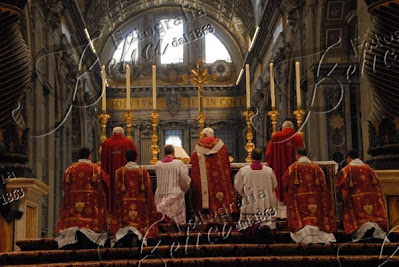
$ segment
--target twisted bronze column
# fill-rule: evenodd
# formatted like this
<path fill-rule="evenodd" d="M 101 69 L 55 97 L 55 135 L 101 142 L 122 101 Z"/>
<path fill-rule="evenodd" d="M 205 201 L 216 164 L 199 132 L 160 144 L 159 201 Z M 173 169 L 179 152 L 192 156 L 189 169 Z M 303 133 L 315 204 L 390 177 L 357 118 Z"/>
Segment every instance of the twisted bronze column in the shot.
<path fill-rule="evenodd" d="M 399 164 L 399 58 L 399 0 L 392 0 L 378 1 L 366 0 L 371 16 L 371 26 L 367 34 L 367 38 L 364 43 L 363 54 L 362 70 L 370 83 L 373 90 L 374 101 L 370 117 L 369 130 L 370 147 L 368 152 L 373 156 L 370 162 L 376 169 L 395 169 Z"/>

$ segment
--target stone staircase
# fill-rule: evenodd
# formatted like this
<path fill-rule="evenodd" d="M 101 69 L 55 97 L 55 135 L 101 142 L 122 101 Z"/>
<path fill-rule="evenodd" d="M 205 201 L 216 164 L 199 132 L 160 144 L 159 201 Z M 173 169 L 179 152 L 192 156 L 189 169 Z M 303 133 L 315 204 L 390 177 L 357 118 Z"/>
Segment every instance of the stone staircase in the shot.
<path fill-rule="evenodd" d="M 108 248 L 73 250 L 58 250 L 57 245 L 54 239 L 33 239 L 23 240 L 16 242 L 22 251 L 0 254 L 0 266 L 139 266 L 268 266 L 351 266 L 399 266 L 399 242 L 383 243 L 351 243 L 349 238 L 341 231 L 335 234 L 338 243 L 328 244 L 312 244 L 308 245 L 292 243 L 288 232 L 283 229 L 287 227 L 284 222 L 279 222 L 274 244 L 262 244 L 262 238 L 250 239 L 235 230 L 236 224 L 203 224 L 199 225 L 187 224 L 178 227 L 168 224 L 159 224 L 159 237 L 147 240 L 148 246 L 129 248 Z M 399 241 L 397 234 L 392 234 L 388 237 L 394 241 Z"/>

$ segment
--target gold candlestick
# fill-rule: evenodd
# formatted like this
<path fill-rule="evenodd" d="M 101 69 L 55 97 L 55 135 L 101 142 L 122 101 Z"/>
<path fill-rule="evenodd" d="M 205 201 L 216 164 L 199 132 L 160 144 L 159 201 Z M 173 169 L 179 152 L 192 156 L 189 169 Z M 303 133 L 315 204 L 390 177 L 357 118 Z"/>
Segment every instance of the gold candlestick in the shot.
<path fill-rule="evenodd" d="M 303 132 L 301 130 L 303 119 L 304 115 L 305 117 L 306 111 L 304 110 L 299 106 L 298 109 L 293 112 L 293 116 L 294 114 L 297 120 L 298 129 L 298 133 L 303 137 Z"/>
<path fill-rule="evenodd" d="M 202 131 L 203 131 L 206 118 L 205 114 L 201 111 L 197 117 L 196 115 L 196 120 L 198 121 L 199 125 L 199 137 L 200 139 L 204 137 L 203 136 Z"/>
<path fill-rule="evenodd" d="M 266 114 L 271 117 L 272 123 L 272 134 L 275 134 L 277 131 L 277 118 L 280 114 L 280 112 L 276 110 L 274 109 L 276 108 L 271 108 L 273 109 Z"/>
<path fill-rule="evenodd" d="M 151 151 L 153 157 L 150 161 L 150 164 L 154 165 L 159 161 L 157 157 L 157 155 L 159 152 L 159 148 L 157 144 L 158 140 L 157 130 L 157 126 L 158 120 L 160 116 L 159 113 L 157 113 L 155 109 L 154 109 L 152 113 L 149 116 L 152 120 L 153 134 L 151 140 L 152 140 Z"/>
<path fill-rule="evenodd" d="M 124 115 L 124 117 L 126 124 L 126 137 L 131 140 L 133 140 L 132 137 L 131 131 L 132 123 L 134 116 L 131 111 L 127 111 Z"/>
<path fill-rule="evenodd" d="M 252 161 L 251 158 L 251 153 L 255 146 L 252 141 L 253 139 L 253 135 L 251 127 L 251 122 L 250 120 L 251 118 L 254 114 L 254 112 L 248 109 L 248 110 L 243 112 L 244 117 L 245 117 L 247 128 L 247 133 L 246 135 L 247 143 L 245 147 L 245 148 L 248 153 L 248 155 L 246 159 L 246 162 L 249 163 Z"/>
<path fill-rule="evenodd" d="M 107 123 L 110 117 L 110 115 L 105 112 L 104 112 L 100 114 L 99 117 L 101 123 L 102 133 L 100 140 L 101 141 L 101 145 L 99 149 L 99 152 L 101 156 L 102 145 L 107 138 L 106 133 Z"/>

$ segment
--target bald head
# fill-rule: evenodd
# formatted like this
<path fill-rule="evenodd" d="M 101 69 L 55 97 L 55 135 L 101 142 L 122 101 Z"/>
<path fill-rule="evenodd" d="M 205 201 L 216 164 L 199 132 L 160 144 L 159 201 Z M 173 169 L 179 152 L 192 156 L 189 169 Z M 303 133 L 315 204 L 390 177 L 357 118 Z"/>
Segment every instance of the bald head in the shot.
<path fill-rule="evenodd" d="M 213 137 L 214 135 L 214 131 L 213 129 L 208 127 L 208 128 L 203 129 L 202 133 L 204 136 L 205 137 Z"/>
<path fill-rule="evenodd" d="M 112 134 L 122 134 L 123 136 L 124 132 L 124 129 L 122 127 L 118 126 L 116 127 L 114 127 L 113 130 Z"/>
<path fill-rule="evenodd" d="M 294 126 L 292 122 L 290 121 L 284 121 L 283 125 L 282 126 L 283 130 L 285 128 L 289 128 L 294 129 Z"/>

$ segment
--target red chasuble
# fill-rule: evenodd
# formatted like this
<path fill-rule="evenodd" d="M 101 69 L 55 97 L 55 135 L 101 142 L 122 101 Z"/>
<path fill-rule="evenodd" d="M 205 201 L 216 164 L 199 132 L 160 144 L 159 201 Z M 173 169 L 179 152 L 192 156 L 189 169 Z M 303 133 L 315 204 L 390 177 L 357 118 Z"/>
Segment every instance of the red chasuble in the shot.
<path fill-rule="evenodd" d="M 78 162 L 69 167 L 65 172 L 63 180 L 63 189 L 64 195 L 62 201 L 61 213 L 58 221 L 57 232 L 72 227 L 86 228 L 98 232 L 102 232 L 107 230 L 106 215 L 106 204 L 108 189 L 110 186 L 110 180 L 108 175 L 96 164 L 92 163 Z"/>
<path fill-rule="evenodd" d="M 191 181 L 193 210 L 197 214 L 204 209 L 209 209 L 209 214 L 225 214 L 237 211 L 235 194 L 232 185 L 230 173 L 230 165 L 227 148 L 220 139 L 213 137 L 207 137 L 198 141 L 194 153 L 190 156 L 192 165 L 191 172 L 192 183 Z"/>
<path fill-rule="evenodd" d="M 139 230 L 142 235 L 144 236 L 149 227 L 155 222 L 157 221 L 157 212 L 153 193 L 152 189 L 152 185 L 148 171 L 142 168 L 130 169 L 123 167 L 116 171 L 115 182 L 115 187 L 113 193 L 113 200 L 114 198 L 112 217 L 110 225 L 110 233 L 114 234 L 121 228 L 132 226 Z M 147 237 L 153 237 L 156 233 L 157 226 L 153 226 L 147 234 Z"/>
<path fill-rule="evenodd" d="M 125 137 L 121 134 L 114 134 L 104 142 L 102 146 L 101 157 L 101 166 L 104 170 L 111 178 L 111 188 L 113 192 L 115 171 L 126 164 L 127 162 L 125 157 L 126 151 L 130 150 L 134 150 L 138 152 L 136 147 L 133 142 L 133 141 Z M 111 194 L 109 197 L 109 203 L 112 203 Z"/>
<path fill-rule="evenodd" d="M 387 231 L 387 211 L 386 211 L 384 198 L 380 186 L 380 182 L 373 169 L 366 164 L 356 165 L 350 165 L 350 164 L 344 168 L 337 179 L 337 188 L 341 192 L 344 204 L 343 221 L 345 233 L 350 234 L 356 230 L 366 222 L 376 222 L 383 230 Z"/>
<path fill-rule="evenodd" d="M 304 164 L 300 163 L 293 163 L 282 177 L 286 184 L 287 200 L 287 215 L 288 227 L 291 232 L 296 232 L 307 225 L 316 226 L 321 230 L 330 233 L 336 231 L 336 223 L 330 193 L 327 185 L 325 176 L 323 171 L 317 164 L 313 163 Z"/>
<path fill-rule="evenodd" d="M 287 199 L 284 192 L 283 188 L 285 187 L 283 184 L 282 178 L 285 172 L 291 164 L 295 162 L 296 150 L 300 147 L 305 147 L 305 145 L 302 137 L 297 133 L 295 129 L 288 128 L 284 128 L 283 130 L 274 134 L 268 144 L 266 152 L 266 159 L 268 166 L 272 168 L 276 176 L 277 181 L 278 185 L 276 189 L 276 195 L 279 200 L 287 204 Z"/>

